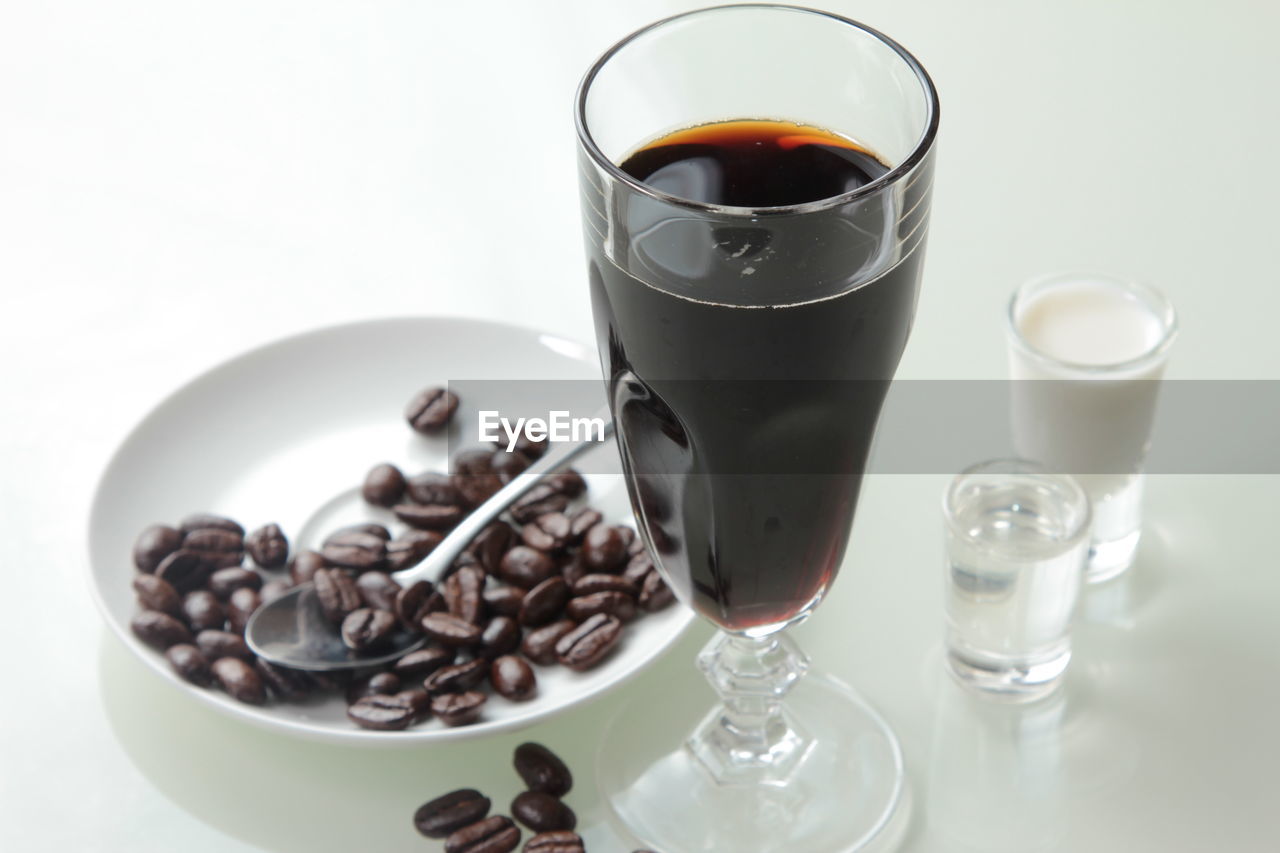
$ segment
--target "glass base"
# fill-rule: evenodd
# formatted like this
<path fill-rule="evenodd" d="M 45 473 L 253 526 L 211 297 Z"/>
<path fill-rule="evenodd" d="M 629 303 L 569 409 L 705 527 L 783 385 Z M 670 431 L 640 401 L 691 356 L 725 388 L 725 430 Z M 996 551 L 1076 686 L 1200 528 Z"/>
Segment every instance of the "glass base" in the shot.
<path fill-rule="evenodd" d="M 671 750 L 682 734 L 704 730 L 716 720 L 718 711 L 701 721 L 680 702 L 636 702 L 624 708 L 611 723 L 598 755 L 597 779 L 618 824 L 640 845 L 664 853 L 695 851 L 820 851 L 838 853 L 891 851 L 900 842 L 907 823 L 902 754 L 896 738 L 883 719 L 848 686 L 820 674 L 812 674 L 798 680 L 786 696 L 786 717 L 804 737 L 803 754 L 785 760 L 786 772 L 763 783 L 717 781 L 707 763 L 687 744 Z"/>
<path fill-rule="evenodd" d="M 1131 533 L 1120 538 L 1103 542 L 1095 541 L 1091 543 L 1084 581 L 1089 584 L 1105 582 L 1120 575 L 1132 566 L 1135 558 L 1142 530 L 1136 529 Z"/>
<path fill-rule="evenodd" d="M 968 652 L 953 646 L 948 649 L 946 655 L 947 668 L 954 678 L 963 685 L 977 690 L 990 697 L 1012 702 L 1032 702 L 1053 693 L 1061 684 L 1071 658 L 1070 643 L 1063 643 L 1060 649 L 1029 659 L 1012 660 Z"/>

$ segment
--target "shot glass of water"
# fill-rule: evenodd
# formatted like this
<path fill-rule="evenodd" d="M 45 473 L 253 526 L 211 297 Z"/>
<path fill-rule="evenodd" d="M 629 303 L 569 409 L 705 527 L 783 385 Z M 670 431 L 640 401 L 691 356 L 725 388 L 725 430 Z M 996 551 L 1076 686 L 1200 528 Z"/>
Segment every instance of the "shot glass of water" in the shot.
<path fill-rule="evenodd" d="M 1097 273 L 1067 273 L 1030 280 L 1015 292 L 1008 308 L 1008 325 L 1013 435 L 1016 453 L 1077 477 L 1092 501 L 1093 520 L 1086 582 L 1100 582 L 1116 576 L 1132 566 L 1141 534 L 1143 479 L 1142 469 L 1149 444 L 1159 384 L 1178 327 L 1172 304 L 1156 290 L 1133 281 Z"/>
<path fill-rule="evenodd" d="M 1071 657 L 1070 624 L 1081 586 L 1089 542 L 1090 506 L 1086 493 L 1071 476 L 1051 473 L 1034 462 L 1013 459 L 989 461 L 966 469 L 954 478 L 943 497 L 947 558 L 945 594 L 947 665 L 959 682 L 1016 701 L 1028 701 L 1051 693 L 1060 682 Z"/>

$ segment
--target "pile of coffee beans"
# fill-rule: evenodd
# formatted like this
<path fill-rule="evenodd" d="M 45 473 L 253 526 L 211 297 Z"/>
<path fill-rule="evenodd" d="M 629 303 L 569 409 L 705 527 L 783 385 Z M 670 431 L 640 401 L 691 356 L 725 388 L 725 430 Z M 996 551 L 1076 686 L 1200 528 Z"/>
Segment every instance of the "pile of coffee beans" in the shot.
<path fill-rule="evenodd" d="M 413 817 L 414 827 L 425 837 L 444 840 L 444 853 L 508 853 L 519 846 L 522 837 L 521 824 L 533 834 L 523 847 L 524 853 L 585 853 L 585 843 L 575 831 L 577 820 L 575 813 L 562 799 L 572 790 L 573 778 L 568 766 L 547 747 L 536 743 L 524 743 L 514 751 L 513 766 L 527 789 L 513 799 L 510 808 L 511 816 L 490 815 L 491 799 L 475 789 L 459 789 L 435 798 L 418 808 Z"/>
<path fill-rule="evenodd" d="M 420 563 L 467 514 L 531 464 L 546 447 L 525 440 L 512 451 L 477 448 L 456 455 L 452 474 L 428 472 L 408 477 L 388 462 L 371 468 L 360 491 L 368 505 L 388 511 L 398 522 L 359 524 L 332 532 L 317 549 L 294 552 L 277 524 L 267 524 L 247 534 L 240 523 L 218 515 L 194 514 L 174 527 L 157 523 L 142 532 L 134 548 L 134 586 L 141 609 L 130 624 L 136 636 L 165 655 L 178 676 L 199 687 L 217 686 L 242 702 L 294 701 L 342 690 L 351 721 L 367 729 L 398 730 L 434 717 L 450 727 L 478 721 L 492 691 L 510 702 L 526 701 L 538 693 L 537 667 L 559 665 L 580 672 L 602 663 L 617 646 L 628 622 L 671 605 L 673 598 L 631 527 L 607 525 L 600 512 L 588 506 L 569 508 L 586 490 L 585 480 L 571 469 L 549 476 L 524 495 L 503 518 L 487 526 L 440 578 L 403 587 L 390 574 Z M 245 626 L 255 610 L 292 587 L 311 582 L 324 610 L 352 650 L 377 652 L 398 629 L 427 636 L 429 644 L 380 669 L 324 674 L 289 670 L 256 658 L 243 640 Z M 415 430 L 440 429 L 457 406 L 457 398 L 430 388 L 410 405 Z"/>

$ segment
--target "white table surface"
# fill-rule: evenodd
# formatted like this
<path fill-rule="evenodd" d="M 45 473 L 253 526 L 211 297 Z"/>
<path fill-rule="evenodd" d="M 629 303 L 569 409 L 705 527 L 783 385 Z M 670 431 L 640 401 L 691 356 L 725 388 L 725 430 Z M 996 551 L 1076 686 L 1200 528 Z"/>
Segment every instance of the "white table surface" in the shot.
<path fill-rule="evenodd" d="M 585 340 L 591 335 L 579 232 L 569 96 L 592 57 L 635 25 L 697 4 L 651 0 L 487 3 L 119 0 L 4 4 L 0 9 L 0 470 L 0 632 L 8 658 L 0 685 L 0 849 L 11 851 L 433 850 L 409 826 L 414 806 L 459 782 L 511 796 L 510 749 L 526 735 L 553 744 L 579 772 L 576 804 L 597 850 L 611 850 L 591 788 L 593 742 L 609 713 L 625 702 L 707 700 L 690 661 L 703 629 L 642 678 L 604 701 L 521 735 L 425 750 L 363 752 L 280 738 L 218 716 L 162 683 L 107 634 L 86 593 L 84 533 L 90 488 L 112 449 L 149 407 L 201 369 L 286 333 L 354 319 L 416 313 L 509 319 Z M 1149 484 L 1147 540 L 1132 578 L 1086 600 L 1069 687 L 1061 701 L 1014 712 L 956 694 L 940 673 L 940 476 L 876 476 L 867 484 L 844 573 L 827 604 L 797 634 L 817 662 L 857 684 L 897 728 L 906 754 L 915 804 L 906 851 L 1275 851 L 1280 840 L 1280 569 L 1274 548 L 1280 477 L 1160 476 Z M 1280 6 L 1259 2 L 911 2 L 828 0 L 826 6 L 888 31 L 930 68 L 944 101 L 931 243 L 919 316 L 900 376 L 944 378 L 1003 377 L 1001 308 L 1013 285 L 1035 272 L 1082 265 L 1145 277 L 1168 291 L 1184 318 L 1170 377 L 1280 379 L 1280 281 L 1275 271 Z"/>

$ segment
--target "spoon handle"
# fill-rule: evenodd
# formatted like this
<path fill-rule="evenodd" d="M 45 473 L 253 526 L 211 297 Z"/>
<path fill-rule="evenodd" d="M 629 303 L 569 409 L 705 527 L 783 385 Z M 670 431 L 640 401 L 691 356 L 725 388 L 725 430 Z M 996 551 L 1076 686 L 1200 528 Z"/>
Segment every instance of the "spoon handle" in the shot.
<path fill-rule="evenodd" d="M 417 566 L 394 574 L 397 583 L 407 586 L 423 579 L 434 580 L 452 563 L 484 528 L 546 476 L 567 465 L 580 455 L 601 442 L 586 441 L 549 443 L 549 449 L 536 461 L 475 509 L 454 528 L 423 562 Z M 594 415 L 604 421 L 603 438 L 608 439 L 614 434 L 614 426 L 606 406 Z"/>

